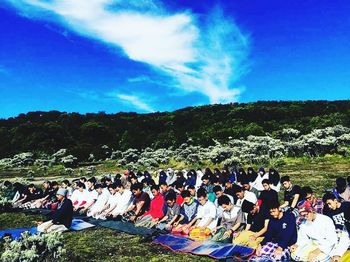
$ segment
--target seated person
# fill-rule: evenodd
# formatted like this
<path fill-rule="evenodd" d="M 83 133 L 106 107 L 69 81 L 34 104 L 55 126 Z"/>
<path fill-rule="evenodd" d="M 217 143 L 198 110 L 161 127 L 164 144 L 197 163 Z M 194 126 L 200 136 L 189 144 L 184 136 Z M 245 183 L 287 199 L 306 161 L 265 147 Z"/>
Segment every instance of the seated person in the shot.
<path fill-rule="evenodd" d="M 242 182 L 242 186 L 246 192 L 247 191 L 254 193 L 257 198 L 258 198 L 260 193 L 256 188 L 252 187 L 252 186 L 249 181 L 248 179 L 244 179 Z"/>
<path fill-rule="evenodd" d="M 70 199 L 73 192 L 73 188 L 70 182 L 68 181 L 70 180 L 66 180 L 66 179 L 62 181 L 61 184 L 61 188 L 67 189 L 68 193 L 67 194 L 67 198 L 69 198 Z"/>
<path fill-rule="evenodd" d="M 143 214 L 149 210 L 150 204 L 150 198 L 148 194 L 142 191 L 143 188 L 141 183 L 136 183 L 131 185 L 131 190 L 134 197 L 133 201 L 128 209 L 123 213 L 122 217 L 122 221 L 125 222 L 136 222 L 137 218 L 142 216 Z"/>
<path fill-rule="evenodd" d="M 220 242 L 228 243 L 232 239 L 232 235 L 240 230 L 242 225 L 245 223 L 244 216 L 240 207 L 233 205 L 232 200 L 226 195 L 221 195 L 218 200 L 218 204 L 224 209 L 220 216 L 221 220 L 219 225 L 215 227 L 212 231 L 213 236 L 212 240 Z"/>
<path fill-rule="evenodd" d="M 66 189 L 61 188 L 57 191 L 57 195 L 56 196 L 59 204 L 57 210 L 55 210 L 51 216 L 52 219 L 46 222 L 41 222 L 43 221 L 38 222 L 38 229 L 37 227 L 38 232 L 46 233 L 47 232 L 63 232 L 69 230 L 70 227 L 72 222 L 73 214 L 73 208 L 72 203 L 70 199 L 66 198 L 67 193 Z"/>
<path fill-rule="evenodd" d="M 96 179 L 93 177 L 87 180 L 87 188 L 85 198 L 86 203 L 83 205 L 79 211 L 80 214 L 86 214 L 89 210 L 96 202 L 98 197 L 98 193 L 95 189 Z"/>
<path fill-rule="evenodd" d="M 79 181 L 79 182 L 76 183 L 76 188 L 73 192 L 71 199 L 73 205 L 73 209 L 74 211 L 78 211 L 83 208 L 87 201 L 86 202 L 88 195 L 87 197 L 87 192 L 85 189 L 85 184 Z"/>
<path fill-rule="evenodd" d="M 281 179 L 281 183 L 285 189 L 284 194 L 284 202 L 280 207 L 283 211 L 286 210 L 292 210 L 296 207 L 298 203 L 300 198 L 301 190 L 300 186 L 296 185 L 293 185 L 289 177 L 290 176 L 283 176 Z"/>
<path fill-rule="evenodd" d="M 154 185 L 152 186 L 151 187 L 151 191 L 153 195 L 153 198 L 150 203 L 150 207 L 148 211 L 143 214 L 135 224 L 135 226 L 140 226 L 144 227 L 151 228 L 156 225 L 160 218 L 161 219 L 164 215 L 163 209 L 164 203 L 164 198 L 163 196 L 160 192 L 159 187 L 158 185 Z"/>
<path fill-rule="evenodd" d="M 91 216 L 94 218 L 98 217 L 100 215 L 109 199 L 110 195 L 109 191 L 108 189 L 103 187 L 102 184 L 96 184 L 95 186 L 95 190 L 97 193 L 97 198 L 95 203 L 89 208 L 87 212 L 87 216 Z"/>
<path fill-rule="evenodd" d="M 199 204 L 197 200 L 193 198 L 188 190 L 184 190 L 182 194 L 184 201 L 180 209 L 180 216 L 178 220 L 174 224 L 174 226 L 172 230 L 173 233 L 179 233 L 188 234 L 189 230 L 196 221 L 196 217 Z"/>
<path fill-rule="evenodd" d="M 26 209 L 35 208 L 35 201 L 42 198 L 43 192 L 42 190 L 35 187 L 34 184 L 29 184 L 27 188 L 28 191 L 27 192 L 28 194 L 27 195 L 26 202 L 21 204 L 19 207 L 22 208 Z"/>
<path fill-rule="evenodd" d="M 196 190 L 195 186 L 191 185 L 190 186 L 189 185 L 187 189 L 190 193 L 191 195 L 195 200 L 197 197 Z"/>
<path fill-rule="evenodd" d="M 214 185 L 211 183 L 210 178 L 208 174 L 204 174 L 202 177 L 202 183 L 201 187 L 205 189 L 208 195 L 209 200 L 212 202 L 216 201 L 215 200 L 215 194 L 213 192 Z"/>
<path fill-rule="evenodd" d="M 278 171 L 273 168 L 270 168 L 269 171 L 269 180 L 271 189 L 276 190 L 274 191 L 279 192 L 280 190 L 281 185 L 280 180 L 280 176 Z"/>
<path fill-rule="evenodd" d="M 290 212 L 282 212 L 279 208 L 279 202 L 271 202 L 269 207 L 269 211 L 272 218 L 270 218 L 267 230 L 264 238 L 258 246 L 256 250 L 256 256 L 264 260 L 289 260 L 290 256 L 289 248 L 296 243 L 297 238 L 296 219 L 294 215 Z"/>
<path fill-rule="evenodd" d="M 333 253 L 332 260 L 340 259 L 338 258 L 343 255 L 350 246 L 349 234 L 350 235 L 350 202 L 339 202 L 333 193 L 327 193 L 323 196 L 323 200 L 326 206 L 327 205 L 329 209 L 326 215 L 332 219 L 335 226 L 338 239 L 338 242 L 335 249 L 334 248 Z"/>
<path fill-rule="evenodd" d="M 236 194 L 237 200 L 235 205 L 241 207 L 242 204 L 244 200 L 248 201 L 254 204 L 257 202 L 257 198 L 255 194 L 249 191 L 247 191 L 242 187 L 238 186 L 237 189 Z"/>
<path fill-rule="evenodd" d="M 335 229 L 333 222 L 330 218 L 324 215 L 316 213 L 310 202 L 306 201 L 298 206 L 298 210 L 301 216 L 305 218 L 307 222 L 301 224 L 298 233 L 297 242 L 291 248 L 292 253 L 291 256 L 293 260 L 298 261 L 328 261 L 332 258 L 334 250 L 338 241 L 337 235 Z M 338 260 L 336 261 L 340 261 L 340 256 L 343 254 L 337 254 Z"/>
<path fill-rule="evenodd" d="M 252 184 L 252 186 L 258 190 L 260 192 L 264 190 L 263 186 L 262 185 L 262 181 L 265 179 L 269 179 L 269 173 L 264 171 L 266 170 L 262 167 L 260 167 L 258 171 L 258 173 L 255 180 Z"/>
<path fill-rule="evenodd" d="M 278 194 L 275 190 L 271 188 L 269 179 L 264 179 L 262 182 L 262 184 L 264 189 L 265 190 L 261 191 L 259 198 L 257 198 L 261 200 L 261 206 L 260 208 L 262 212 L 264 212 L 268 214 L 268 209 L 269 203 L 274 202 L 278 202 Z"/>
<path fill-rule="evenodd" d="M 178 218 L 180 214 L 180 207 L 176 202 L 176 194 L 174 193 L 169 193 L 165 198 L 165 199 L 167 206 L 165 216 L 157 222 L 157 228 L 162 230 L 171 231 L 173 226 L 175 222 Z"/>
<path fill-rule="evenodd" d="M 29 200 L 27 200 L 29 192 L 28 191 L 27 187 L 24 185 L 19 183 L 15 183 L 14 187 L 16 191 L 15 195 L 12 201 L 12 206 L 15 208 L 17 208 L 24 203 L 25 203 Z"/>
<path fill-rule="evenodd" d="M 207 228 L 210 230 L 209 232 L 215 228 L 217 224 L 216 208 L 213 202 L 209 201 L 208 199 L 208 195 L 207 191 L 203 188 L 199 188 L 197 193 L 197 197 L 199 204 L 196 217 L 189 223 L 196 227 L 203 228 Z"/>
<path fill-rule="evenodd" d="M 242 205 L 242 212 L 248 213 L 247 221 L 245 229 L 242 231 L 234 234 L 233 244 L 239 245 L 243 245 L 248 246 L 252 248 L 257 248 L 260 243 L 263 239 L 268 227 L 269 220 L 269 216 L 265 213 L 261 211 L 261 208 L 258 203 L 254 204 L 245 200 Z"/>
<path fill-rule="evenodd" d="M 117 203 L 116 207 L 112 210 L 111 214 L 113 218 L 118 218 L 117 220 L 121 219 L 121 215 L 124 214 L 130 205 L 133 199 L 133 195 L 131 191 L 128 188 L 127 190 L 121 180 L 117 180 L 115 183 L 116 190 L 118 194 L 116 197 L 117 197 Z"/>
<path fill-rule="evenodd" d="M 221 217 L 222 212 L 224 211 L 223 207 L 218 204 L 218 200 L 221 196 L 226 195 L 230 199 L 231 203 L 234 203 L 234 200 L 232 196 L 225 194 L 222 187 L 218 185 L 216 186 L 214 186 L 213 191 L 215 194 L 216 198 L 214 202 L 215 207 L 216 205 L 217 211 L 217 217 Z"/>
<path fill-rule="evenodd" d="M 324 204 L 322 198 L 317 198 L 313 192 L 313 191 L 310 186 L 306 186 L 301 188 L 301 197 L 304 201 L 308 201 L 314 209 L 315 209 L 316 213 L 322 214 L 323 212 Z M 300 203 L 299 201 L 298 205 Z"/>
<path fill-rule="evenodd" d="M 108 186 L 108 189 L 110 193 L 110 195 L 107 202 L 103 208 L 100 214 L 95 216 L 96 219 L 102 219 L 104 220 L 108 218 L 108 217 L 112 217 L 112 212 L 116 207 L 117 206 L 120 195 L 117 191 L 116 186 L 117 188 L 117 184 L 115 183 L 113 183 Z"/>

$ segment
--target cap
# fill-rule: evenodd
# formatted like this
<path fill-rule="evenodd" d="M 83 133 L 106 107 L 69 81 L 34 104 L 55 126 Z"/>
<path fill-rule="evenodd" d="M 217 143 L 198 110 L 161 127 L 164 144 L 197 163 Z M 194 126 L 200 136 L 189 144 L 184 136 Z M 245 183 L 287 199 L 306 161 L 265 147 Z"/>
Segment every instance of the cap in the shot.
<path fill-rule="evenodd" d="M 68 189 L 61 188 L 59 189 L 58 190 L 56 194 L 59 195 L 61 195 L 65 197 L 66 197 L 68 191 L 66 190 Z"/>

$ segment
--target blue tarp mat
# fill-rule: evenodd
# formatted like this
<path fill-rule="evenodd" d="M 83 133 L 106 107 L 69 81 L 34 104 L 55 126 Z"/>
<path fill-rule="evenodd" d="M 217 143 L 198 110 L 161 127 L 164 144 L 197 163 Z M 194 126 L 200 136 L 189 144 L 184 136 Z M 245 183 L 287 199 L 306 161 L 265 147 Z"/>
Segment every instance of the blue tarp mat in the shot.
<path fill-rule="evenodd" d="M 30 234 L 36 234 L 37 232 L 37 227 L 34 227 L 30 228 L 23 228 L 13 229 L 1 230 L 0 233 L 0 239 L 6 236 L 11 236 L 13 240 L 14 239 L 19 239 L 21 237 L 21 233 L 26 232 L 24 231 L 29 231 Z"/>
<path fill-rule="evenodd" d="M 187 253 L 191 253 L 197 255 L 203 255 L 211 257 L 217 259 L 225 259 L 235 257 L 243 259 L 247 258 L 253 254 L 255 250 L 249 247 L 229 244 L 225 244 L 216 242 L 209 240 L 201 241 L 197 241 L 190 239 L 186 237 L 174 235 L 162 235 L 155 238 L 154 242 L 158 243 L 175 251 Z"/>

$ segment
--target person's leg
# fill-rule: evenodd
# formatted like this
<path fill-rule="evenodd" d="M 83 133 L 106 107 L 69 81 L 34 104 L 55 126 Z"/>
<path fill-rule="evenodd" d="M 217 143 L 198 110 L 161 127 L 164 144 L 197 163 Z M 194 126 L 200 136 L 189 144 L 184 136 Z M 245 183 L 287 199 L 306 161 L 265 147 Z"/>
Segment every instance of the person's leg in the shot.
<path fill-rule="evenodd" d="M 348 249 L 350 245 L 350 241 L 348 232 L 346 231 L 338 231 L 337 234 L 338 238 L 338 242 L 335 247 L 331 252 L 330 256 L 332 257 L 337 256 L 342 257 Z"/>
<path fill-rule="evenodd" d="M 222 228 L 218 229 L 216 233 L 213 235 L 212 240 L 217 242 L 221 242 L 221 238 L 222 238 L 226 230 L 224 229 L 226 228 Z"/>
<path fill-rule="evenodd" d="M 64 232 L 69 230 L 63 225 L 53 225 L 55 224 L 52 225 L 48 228 L 47 229 L 48 234 L 50 232 Z"/>
<path fill-rule="evenodd" d="M 50 220 L 48 221 L 43 223 L 39 225 L 38 224 L 37 231 L 40 232 L 45 233 L 50 226 L 53 225 L 52 220 Z"/>

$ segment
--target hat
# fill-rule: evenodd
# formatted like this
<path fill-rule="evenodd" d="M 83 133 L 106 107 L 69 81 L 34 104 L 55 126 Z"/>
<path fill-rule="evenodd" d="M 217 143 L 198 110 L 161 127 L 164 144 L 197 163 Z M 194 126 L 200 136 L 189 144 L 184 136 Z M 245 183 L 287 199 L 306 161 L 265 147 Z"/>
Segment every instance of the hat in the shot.
<path fill-rule="evenodd" d="M 66 197 L 68 191 L 66 190 L 68 189 L 61 188 L 59 189 L 58 190 L 56 194 L 59 195 L 61 195 L 65 197 Z"/>
<path fill-rule="evenodd" d="M 307 201 L 303 201 L 301 202 L 297 205 L 297 206 L 299 213 L 307 212 L 307 213 L 315 211 L 315 209 L 312 205 L 311 202 Z"/>

